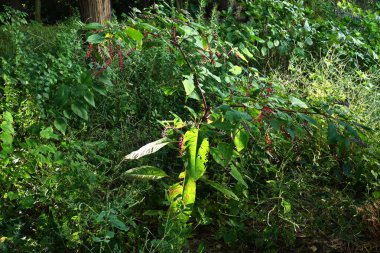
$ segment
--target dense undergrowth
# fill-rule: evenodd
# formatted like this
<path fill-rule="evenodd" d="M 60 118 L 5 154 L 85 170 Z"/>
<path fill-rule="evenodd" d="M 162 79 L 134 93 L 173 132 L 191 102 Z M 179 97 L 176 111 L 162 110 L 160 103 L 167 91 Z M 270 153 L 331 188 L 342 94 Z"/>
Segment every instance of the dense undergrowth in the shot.
<path fill-rule="evenodd" d="M 377 252 L 379 231 L 380 102 L 378 53 L 380 55 L 379 6 L 363 9 L 349 2 L 302 1 L 238 1 L 221 14 L 216 9 L 204 16 L 205 2 L 201 1 L 198 12 L 179 11 L 165 4 L 132 13 L 128 19 L 108 24 L 82 24 L 74 18 L 63 24 L 48 26 L 26 22 L 24 14 L 9 9 L 0 15 L 1 26 L 0 153 L 0 252 L 329 252 L 360 251 Z"/>

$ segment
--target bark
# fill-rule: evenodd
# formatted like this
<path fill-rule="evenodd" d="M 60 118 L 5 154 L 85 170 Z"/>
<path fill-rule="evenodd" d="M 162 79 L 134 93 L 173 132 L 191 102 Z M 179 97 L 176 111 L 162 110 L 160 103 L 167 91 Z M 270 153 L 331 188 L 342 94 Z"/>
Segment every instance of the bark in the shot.
<path fill-rule="evenodd" d="M 35 20 L 41 22 L 41 0 L 35 0 L 35 9 L 34 13 L 35 17 Z"/>
<path fill-rule="evenodd" d="M 94 22 L 99 23 L 105 23 L 105 22 L 110 20 L 111 18 L 111 1 L 109 0 L 79 0 L 80 10 L 81 16 L 81 20 L 86 23 L 90 23 Z"/>

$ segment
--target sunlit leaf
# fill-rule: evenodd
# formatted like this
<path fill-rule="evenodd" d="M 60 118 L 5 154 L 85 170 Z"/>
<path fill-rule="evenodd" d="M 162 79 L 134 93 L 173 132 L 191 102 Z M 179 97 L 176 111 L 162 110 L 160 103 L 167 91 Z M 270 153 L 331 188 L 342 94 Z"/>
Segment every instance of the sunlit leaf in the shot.
<path fill-rule="evenodd" d="M 229 70 L 232 74 L 236 75 L 240 75 L 242 72 L 242 68 L 238 66 L 234 65 L 236 66 L 234 66 L 230 69 Z"/>
<path fill-rule="evenodd" d="M 140 166 L 142 167 L 138 167 L 131 169 L 130 169 L 123 173 L 123 176 L 126 178 L 138 179 L 147 180 L 156 180 L 161 179 L 168 176 L 165 171 L 159 168 L 152 166 Z"/>
<path fill-rule="evenodd" d="M 145 145 L 136 151 L 134 151 L 126 156 L 125 155 L 124 160 L 131 160 L 138 159 L 142 157 L 156 152 L 162 148 L 167 145 L 171 142 L 170 139 L 166 138 L 163 138 Z"/>
<path fill-rule="evenodd" d="M 244 128 L 240 128 L 235 132 L 234 139 L 234 143 L 238 152 L 239 152 L 246 148 L 249 139 L 249 135 Z"/>
<path fill-rule="evenodd" d="M 296 106 L 302 108 L 308 108 L 307 104 L 297 98 L 293 97 L 291 97 L 290 100 L 292 104 L 292 106 Z"/>
<path fill-rule="evenodd" d="M 188 96 L 194 91 L 195 87 L 193 77 L 193 75 L 188 75 L 190 76 L 184 76 L 187 78 L 182 82 L 186 93 L 186 96 Z"/>

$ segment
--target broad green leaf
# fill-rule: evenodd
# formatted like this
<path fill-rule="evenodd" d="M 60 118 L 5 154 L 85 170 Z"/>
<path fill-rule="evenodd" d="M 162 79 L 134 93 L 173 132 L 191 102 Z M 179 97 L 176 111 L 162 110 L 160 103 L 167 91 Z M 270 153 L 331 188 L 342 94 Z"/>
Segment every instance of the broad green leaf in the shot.
<path fill-rule="evenodd" d="M 4 132 L 0 134 L 0 139 L 3 143 L 5 145 L 12 145 L 13 141 L 13 136 L 8 132 Z"/>
<path fill-rule="evenodd" d="M 125 155 L 124 160 L 133 160 L 138 159 L 142 157 L 156 152 L 162 148 L 170 143 L 170 139 L 166 138 L 163 138 L 145 145 L 136 151 L 134 151 L 126 156 Z"/>
<path fill-rule="evenodd" d="M 88 114 L 87 110 L 83 104 L 78 102 L 76 102 L 71 105 L 71 110 L 78 116 L 83 119 L 87 121 L 88 119 Z"/>
<path fill-rule="evenodd" d="M 57 129 L 58 130 L 63 134 L 65 134 L 67 128 L 67 124 L 65 119 L 61 117 L 56 119 L 55 118 L 54 125 Z"/>
<path fill-rule="evenodd" d="M 236 166 L 232 164 L 231 166 L 231 170 L 230 172 L 231 176 L 235 178 L 239 183 L 243 185 L 247 188 L 248 188 L 248 186 L 240 172 Z"/>
<path fill-rule="evenodd" d="M 245 128 L 240 128 L 235 132 L 234 139 L 234 143 L 238 152 L 239 152 L 246 148 L 249 139 L 249 135 L 246 131 Z"/>
<path fill-rule="evenodd" d="M 253 58 L 253 54 L 246 48 L 244 48 L 242 49 L 242 53 L 244 53 L 247 57 L 252 58 Z"/>
<path fill-rule="evenodd" d="M 88 23 L 90 24 L 86 24 L 83 28 L 85 30 L 99 30 L 104 28 L 104 26 L 102 24 L 98 23 Z"/>
<path fill-rule="evenodd" d="M 232 144 L 224 143 L 219 143 L 217 147 L 211 149 L 211 154 L 213 158 L 215 161 L 216 162 L 223 167 L 226 167 L 229 163 L 231 160 L 233 153 L 233 146 Z"/>
<path fill-rule="evenodd" d="M 242 72 L 242 68 L 238 66 L 234 65 L 236 66 L 234 66 L 230 69 L 229 70 L 232 74 L 236 75 L 240 75 Z"/>
<path fill-rule="evenodd" d="M 184 161 L 184 163 L 186 171 L 190 171 L 190 170 L 194 171 L 196 166 L 197 145 L 198 139 L 199 130 L 195 128 L 192 128 L 185 133 L 183 143 L 184 157 L 183 155 Z"/>
<path fill-rule="evenodd" d="M 113 84 L 109 76 L 105 75 L 100 75 L 98 79 L 97 80 L 101 83 L 108 86 L 113 86 Z"/>
<path fill-rule="evenodd" d="M 6 110 L 3 114 L 3 121 L 6 122 L 11 123 L 9 124 L 13 123 L 13 117 L 11 113 L 7 111 Z"/>
<path fill-rule="evenodd" d="M 169 217 L 173 217 L 179 210 L 179 205 L 182 200 L 183 187 L 182 183 L 177 183 L 175 184 L 170 186 L 168 189 L 167 195 L 168 199 L 170 202 L 171 203 L 169 209 Z"/>
<path fill-rule="evenodd" d="M 207 158 L 209 150 L 209 142 L 207 138 L 205 138 L 202 140 L 199 139 L 199 129 L 193 128 L 186 132 L 184 136 L 184 156 L 185 162 L 184 160 L 186 170 L 189 174 L 194 180 L 198 180 L 204 173 L 206 169 Z M 198 148 L 197 148 L 200 141 L 202 141 Z"/>
<path fill-rule="evenodd" d="M 54 132 L 52 127 L 48 127 L 46 128 L 41 130 L 40 133 L 40 137 L 44 139 L 58 139 L 58 137 Z"/>
<path fill-rule="evenodd" d="M 2 148 L 5 149 L 10 149 L 13 142 L 13 134 L 15 133 L 13 125 L 13 117 L 11 113 L 7 111 L 6 110 L 3 114 L 3 118 L 0 127 L 2 131 L 0 134 L 0 139 L 3 143 Z"/>
<path fill-rule="evenodd" d="M 62 105 L 66 104 L 69 99 L 70 95 L 70 88 L 66 85 L 61 85 L 58 89 L 56 94 L 55 101 L 56 102 L 58 106 L 62 106 Z"/>
<path fill-rule="evenodd" d="M 299 116 L 303 119 L 312 124 L 318 127 L 319 127 L 319 125 L 317 121 L 310 117 L 304 114 L 301 114 L 300 112 Z"/>
<path fill-rule="evenodd" d="M 338 140 L 338 134 L 336 126 L 333 122 L 330 121 L 328 124 L 328 143 L 331 144 L 336 144 Z"/>
<path fill-rule="evenodd" d="M 281 205 L 284 209 L 284 213 L 286 214 L 290 212 L 291 210 L 291 206 L 290 202 L 286 201 L 287 200 L 283 199 L 282 198 Z"/>
<path fill-rule="evenodd" d="M 182 82 L 185 89 L 186 95 L 187 96 L 188 96 L 195 90 L 194 79 L 193 81 L 193 76 L 192 74 L 188 76 L 184 76 L 187 78 Z"/>
<path fill-rule="evenodd" d="M 293 97 L 291 97 L 290 100 L 292 104 L 292 106 L 295 106 L 306 109 L 307 108 L 308 108 L 307 104 L 297 98 Z"/>
<path fill-rule="evenodd" d="M 191 170 L 189 172 L 191 176 L 191 177 L 197 180 L 203 175 L 206 169 L 206 164 L 208 160 L 209 146 L 209 142 L 207 138 L 204 138 L 197 152 L 196 163 L 195 171 Z"/>
<path fill-rule="evenodd" d="M 186 176 L 184 185 L 182 198 L 185 209 L 184 209 L 182 214 L 178 218 L 184 222 L 186 222 L 190 217 L 192 212 L 193 204 L 195 203 L 196 193 L 196 180 L 189 176 Z"/>
<path fill-rule="evenodd" d="M 119 219 L 116 215 L 110 215 L 108 220 L 110 224 L 114 227 L 124 231 L 128 231 L 129 229 L 124 222 Z"/>
<path fill-rule="evenodd" d="M 137 179 L 148 180 L 157 180 L 169 176 L 162 169 L 152 166 L 140 166 L 142 167 L 137 167 L 129 170 L 123 173 L 123 176 L 127 178 Z"/>
<path fill-rule="evenodd" d="M 141 41 L 144 37 L 144 35 L 139 31 L 131 27 L 127 27 L 125 31 L 127 35 L 135 41 Z"/>
<path fill-rule="evenodd" d="M 236 53 L 239 58 L 248 63 L 248 61 L 243 54 L 238 51 Z"/>
<path fill-rule="evenodd" d="M 93 89 L 100 94 L 104 96 L 107 94 L 107 90 L 104 86 L 96 84 L 94 84 Z"/>
<path fill-rule="evenodd" d="M 266 47 L 262 47 L 261 50 L 262 55 L 265 56 L 268 54 L 268 49 Z"/>
<path fill-rule="evenodd" d="M 168 199 L 171 203 L 172 202 L 178 199 L 178 196 L 182 195 L 183 189 L 182 183 L 177 183 L 175 184 L 170 186 L 168 190 Z"/>
<path fill-rule="evenodd" d="M 189 205 L 194 204 L 196 195 L 196 180 L 195 180 L 191 177 L 186 177 L 183 191 L 183 200 L 185 205 Z"/>
<path fill-rule="evenodd" d="M 268 41 L 267 44 L 268 48 L 271 49 L 275 46 L 274 45 L 272 41 Z"/>
<path fill-rule="evenodd" d="M 103 43 L 105 40 L 105 36 L 104 36 L 100 34 L 94 34 L 90 35 L 87 39 L 87 41 L 88 43 L 97 44 Z"/>
<path fill-rule="evenodd" d="M 279 40 L 275 40 L 274 43 L 275 48 L 276 47 L 279 46 L 280 43 Z"/>
<path fill-rule="evenodd" d="M 189 96 L 189 98 L 191 98 L 195 100 L 200 101 L 201 99 L 197 92 L 196 91 L 195 89 Z"/>
<path fill-rule="evenodd" d="M 6 193 L 6 198 L 7 198 L 12 201 L 13 200 L 18 199 L 18 196 L 19 198 L 17 191 L 16 193 L 12 191 Z"/>
<path fill-rule="evenodd" d="M 307 39 L 306 37 L 305 43 L 310 46 L 314 45 L 313 44 L 313 40 L 309 37 Z"/>
<path fill-rule="evenodd" d="M 86 90 L 84 96 L 84 98 L 88 104 L 89 103 L 91 106 L 95 107 L 94 95 L 90 90 Z"/>
<path fill-rule="evenodd" d="M 228 198 L 234 199 L 235 200 L 239 200 L 238 196 L 227 187 L 221 184 L 214 181 L 209 180 L 204 178 L 201 178 L 201 182 L 202 181 L 207 184 L 211 186 L 222 193 Z"/>

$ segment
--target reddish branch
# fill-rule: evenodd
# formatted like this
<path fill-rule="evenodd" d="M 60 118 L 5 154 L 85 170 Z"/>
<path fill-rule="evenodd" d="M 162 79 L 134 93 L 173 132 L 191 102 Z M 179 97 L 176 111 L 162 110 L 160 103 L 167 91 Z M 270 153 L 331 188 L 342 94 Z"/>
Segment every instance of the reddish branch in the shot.
<path fill-rule="evenodd" d="M 196 83 L 196 85 L 199 90 L 201 94 L 203 104 L 204 108 L 203 116 L 202 117 L 202 121 L 206 121 L 210 113 L 210 108 L 207 103 L 204 92 L 201 87 L 200 80 L 199 82 L 198 76 L 196 72 L 192 66 L 181 46 L 178 42 L 176 34 L 176 27 L 173 27 L 173 37 L 171 41 L 171 42 L 180 52 L 187 65 L 190 69 L 194 76 L 194 79 Z"/>

